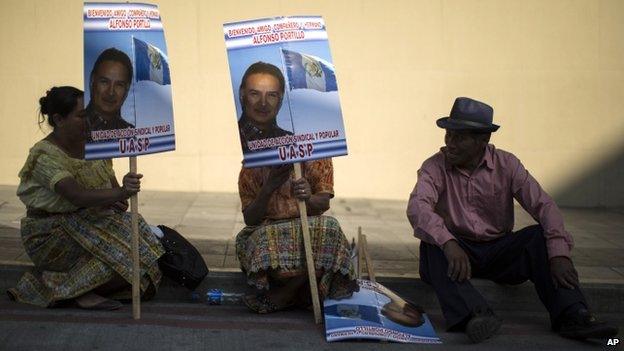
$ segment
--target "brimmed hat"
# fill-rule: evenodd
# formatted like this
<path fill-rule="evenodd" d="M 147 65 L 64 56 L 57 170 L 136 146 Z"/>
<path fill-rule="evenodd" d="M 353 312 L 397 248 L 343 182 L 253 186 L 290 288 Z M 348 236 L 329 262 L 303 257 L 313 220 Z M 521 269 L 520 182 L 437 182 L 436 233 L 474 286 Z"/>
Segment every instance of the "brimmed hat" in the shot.
<path fill-rule="evenodd" d="M 440 128 L 455 130 L 467 130 L 485 132 L 495 132 L 500 127 L 492 123 L 493 119 L 493 108 L 485 103 L 465 97 L 457 97 L 454 103 L 449 116 L 438 119 L 436 123 Z"/>

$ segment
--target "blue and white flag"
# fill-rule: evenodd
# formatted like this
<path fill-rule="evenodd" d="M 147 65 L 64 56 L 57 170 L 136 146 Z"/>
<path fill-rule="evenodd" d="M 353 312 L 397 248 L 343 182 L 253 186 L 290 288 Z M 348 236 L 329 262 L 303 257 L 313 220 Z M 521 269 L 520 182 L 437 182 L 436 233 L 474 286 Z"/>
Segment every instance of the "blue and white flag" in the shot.
<path fill-rule="evenodd" d="M 158 48 L 150 44 L 133 37 L 135 54 L 136 81 L 149 80 L 157 83 L 161 85 L 171 85 L 168 57 Z"/>
<path fill-rule="evenodd" d="M 334 68 L 332 64 L 320 58 L 307 54 L 289 50 L 282 49 L 285 64 L 289 82 L 290 89 L 314 89 L 322 92 L 337 91 L 336 77 L 334 72 Z"/>

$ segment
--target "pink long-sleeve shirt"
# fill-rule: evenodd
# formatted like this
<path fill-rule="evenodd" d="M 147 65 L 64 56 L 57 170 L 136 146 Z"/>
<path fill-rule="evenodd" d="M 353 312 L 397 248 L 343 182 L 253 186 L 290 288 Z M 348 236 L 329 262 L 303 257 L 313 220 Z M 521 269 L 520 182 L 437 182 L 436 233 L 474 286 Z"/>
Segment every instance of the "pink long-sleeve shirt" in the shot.
<path fill-rule="evenodd" d="M 486 147 L 484 156 L 480 164 L 471 174 L 450 165 L 446 161 L 442 150 L 425 161 L 418 173 L 418 180 L 410 196 L 407 211 L 408 218 L 414 229 L 414 235 L 424 241 L 441 247 L 454 236 L 471 241 L 489 241 L 511 233 L 514 225 L 513 198 L 544 228 L 549 258 L 560 256 L 570 257 L 570 252 L 573 246 L 573 239 L 565 229 L 561 212 L 550 196 L 546 193 L 513 154 L 496 148 L 491 144 Z"/>

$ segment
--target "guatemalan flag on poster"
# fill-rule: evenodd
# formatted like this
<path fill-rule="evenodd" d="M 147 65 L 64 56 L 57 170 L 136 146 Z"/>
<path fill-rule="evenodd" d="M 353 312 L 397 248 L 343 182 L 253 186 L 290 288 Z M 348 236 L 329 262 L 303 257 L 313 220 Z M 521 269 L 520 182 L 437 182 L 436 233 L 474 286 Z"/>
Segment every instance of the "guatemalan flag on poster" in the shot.
<path fill-rule="evenodd" d="M 320 58 L 311 55 L 290 50 L 282 49 L 282 52 L 290 86 L 290 89 L 312 89 L 324 92 L 337 91 L 336 77 L 334 72 L 334 68 L 332 64 Z"/>
<path fill-rule="evenodd" d="M 136 81 L 149 80 L 157 83 L 161 85 L 167 85 L 171 84 L 170 74 L 168 60 L 167 56 L 158 48 L 150 44 L 136 38 L 133 38 L 135 54 L 136 77 Z"/>

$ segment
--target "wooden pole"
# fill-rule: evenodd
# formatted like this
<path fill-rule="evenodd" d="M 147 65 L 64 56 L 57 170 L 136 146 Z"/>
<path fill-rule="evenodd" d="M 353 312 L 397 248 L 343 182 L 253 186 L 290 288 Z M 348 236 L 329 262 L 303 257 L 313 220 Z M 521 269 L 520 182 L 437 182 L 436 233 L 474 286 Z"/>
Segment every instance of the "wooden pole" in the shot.
<path fill-rule="evenodd" d="M 132 295 L 133 317 L 135 319 L 140 319 L 140 267 L 139 244 L 138 217 L 138 194 L 136 194 L 131 197 L 132 239 L 131 243 L 132 257 Z M 130 172 L 137 173 L 137 160 L 136 156 L 129 157 L 130 163 Z"/>
<path fill-rule="evenodd" d="M 299 209 L 302 228 L 302 233 L 304 242 L 304 246 L 306 258 L 306 263 L 308 272 L 310 289 L 313 305 L 314 315 L 316 324 L 320 324 L 322 321 L 316 276 L 315 267 L 312 250 L 308 219 L 307 218 L 307 210 L 305 202 L 306 201 L 298 200 Z M 302 177 L 301 163 L 294 163 L 295 176 L 296 180 Z"/>
<path fill-rule="evenodd" d="M 361 226 L 358 226 L 358 237 L 357 242 L 358 254 L 357 275 L 357 276 L 360 280 L 362 277 L 363 265 L 364 261 L 364 257 L 365 253 L 363 251 L 361 246 L 363 241 L 362 237 L 363 235 Z"/>
<path fill-rule="evenodd" d="M 365 235 L 362 235 L 361 240 L 362 238 L 362 241 L 360 245 L 360 248 L 364 254 L 365 259 L 369 278 L 369 280 L 373 282 L 373 283 L 376 282 L 375 275 L 373 267 L 372 259 L 371 258 L 368 249 L 367 240 Z"/>

